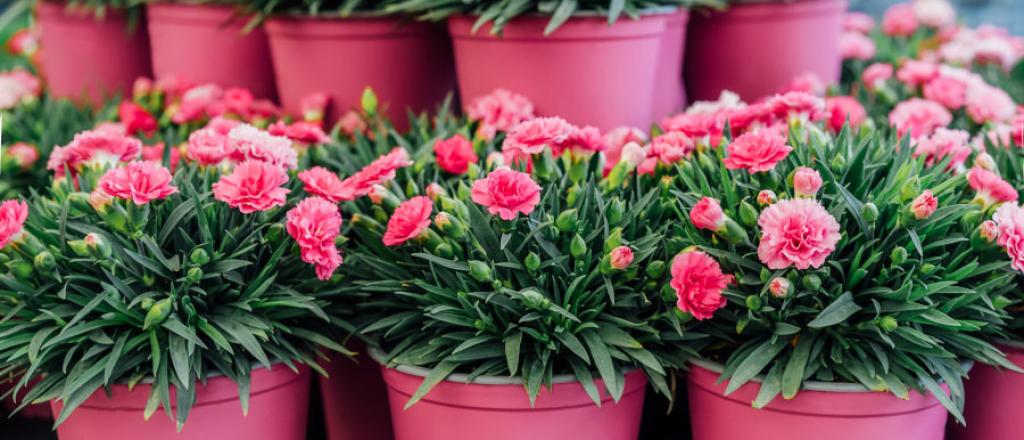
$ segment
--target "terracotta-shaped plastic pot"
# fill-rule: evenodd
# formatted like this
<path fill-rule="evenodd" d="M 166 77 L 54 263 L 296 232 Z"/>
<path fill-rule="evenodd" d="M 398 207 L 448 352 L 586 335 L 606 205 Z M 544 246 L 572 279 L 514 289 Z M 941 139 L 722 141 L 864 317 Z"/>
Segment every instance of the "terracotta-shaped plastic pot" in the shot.
<path fill-rule="evenodd" d="M 450 44 L 443 30 L 430 23 L 408 22 L 392 17 L 363 17 L 337 18 L 302 16 L 272 18 L 266 24 L 281 103 L 288 112 L 299 115 L 301 98 L 313 93 L 326 93 L 331 99 L 327 121 L 335 122 L 346 112 L 359 106 L 364 89 L 370 86 L 378 97 L 380 105 L 400 130 L 408 127 L 407 108 L 415 112 L 432 111 L 454 90 L 454 76 Z"/>
<path fill-rule="evenodd" d="M 924 395 L 911 391 L 908 401 L 888 393 L 870 391 L 858 384 L 813 382 L 805 382 L 805 386 L 793 399 L 787 400 L 778 397 L 762 409 L 754 409 L 751 405 L 758 393 L 760 383 L 747 383 L 729 395 L 724 395 L 728 381 L 716 385 L 723 365 L 705 361 L 694 361 L 687 376 L 689 405 L 694 440 L 725 440 L 748 439 L 769 440 L 863 440 L 867 439 L 942 440 L 948 412 L 933 395 Z"/>
<path fill-rule="evenodd" d="M 322 364 L 329 376 L 319 378 L 321 390 L 327 436 L 328 440 L 394 440 L 386 386 L 381 376 L 380 365 L 366 354 L 366 345 L 359 340 L 357 344 L 352 344 L 349 348 L 361 354 L 355 359 L 335 353 L 330 363 Z"/>
<path fill-rule="evenodd" d="M 1024 413 L 1024 374 L 994 368 L 988 365 L 978 364 L 970 371 L 969 379 L 965 381 L 965 393 L 966 399 L 964 411 L 966 426 L 960 425 L 951 419 L 947 438 L 954 440 L 978 440 L 1015 439 L 1024 437 L 1024 431 L 1021 427 L 1021 417 Z M 1024 367 L 1024 343 L 1003 340 L 994 345 L 1008 355 L 1007 359 L 1015 365 Z"/>
<path fill-rule="evenodd" d="M 256 27 L 247 33 L 243 33 L 248 17 L 235 16 L 234 7 L 222 5 L 160 2 L 148 4 L 146 9 L 152 50 L 154 75 L 158 78 L 178 75 L 197 83 L 215 83 L 225 87 L 241 87 L 250 90 L 257 98 L 276 99 L 276 88 L 267 37 L 262 27 Z"/>
<path fill-rule="evenodd" d="M 748 101 L 776 93 L 798 75 L 814 72 L 825 84 L 839 81 L 841 62 L 839 47 L 842 19 L 847 7 L 846 0 L 800 0 L 790 2 L 774 1 L 731 4 L 726 11 L 695 13 L 691 18 L 688 30 L 685 67 L 685 79 L 689 98 L 695 100 L 716 100 L 722 90 L 732 90 Z"/>
<path fill-rule="evenodd" d="M 108 8 L 104 19 L 96 20 L 93 10 L 77 7 L 69 9 L 64 2 L 40 1 L 37 10 L 41 33 L 41 69 L 50 91 L 54 96 L 67 97 L 98 106 L 107 98 L 120 94 L 124 96 L 130 94 L 133 83 L 139 77 L 151 77 L 150 48 L 144 14 L 139 14 L 138 21 L 133 27 L 129 27 L 126 12 Z"/>
<path fill-rule="evenodd" d="M 591 400 L 573 376 L 555 376 L 552 392 L 543 387 L 533 407 L 520 378 L 494 377 L 478 377 L 468 384 L 466 375 L 455 374 L 438 384 L 421 400 L 408 409 L 403 408 L 429 373 L 429 369 L 409 366 L 393 368 L 381 367 L 387 386 L 396 440 L 553 440 L 576 439 L 599 440 L 637 440 L 647 379 L 640 369 L 626 374 L 625 392 L 617 404 L 608 396 L 602 380 L 595 381 L 603 398 L 600 408 Z M 382 361 L 383 354 L 378 351 L 370 351 L 376 360 Z"/>
<path fill-rule="evenodd" d="M 500 36 L 491 34 L 492 24 L 486 24 L 474 33 L 472 29 L 477 16 L 456 16 L 449 18 L 448 25 L 453 41 L 460 94 L 464 104 L 501 87 L 524 95 L 535 104 L 536 112 L 542 116 L 560 116 L 577 125 L 593 125 L 604 131 L 623 125 L 645 127 L 661 116 L 654 113 L 669 105 L 660 101 L 659 94 L 678 95 L 678 89 L 670 85 L 677 57 L 667 55 L 664 49 L 680 21 L 673 11 L 645 14 L 638 20 L 621 18 L 609 27 L 606 17 L 597 15 L 573 16 L 547 37 L 543 32 L 551 17 L 543 15 L 517 17 L 504 25 Z"/>
<path fill-rule="evenodd" d="M 224 376 L 210 378 L 205 385 L 198 384 L 196 401 L 181 432 L 177 432 L 176 425 L 161 408 L 147 421 L 143 417 L 151 386 L 140 384 L 129 390 L 126 384 L 112 386 L 110 398 L 101 388 L 89 398 L 57 429 L 58 440 L 227 440 L 231 439 L 258 440 L 305 440 L 310 386 L 310 368 L 301 366 L 298 374 L 279 363 L 272 370 L 254 369 L 251 376 L 251 390 L 248 415 L 243 414 L 240 403 L 238 385 Z M 54 400 L 51 404 L 54 417 L 58 416 L 63 404 Z M 176 391 L 172 387 L 170 401 L 176 408 Z"/>
<path fill-rule="evenodd" d="M 658 69 L 656 81 L 657 86 L 652 111 L 652 116 L 656 122 L 665 117 L 683 110 L 686 104 L 686 93 L 683 81 L 683 67 L 686 39 L 686 31 L 690 13 L 689 9 L 681 9 L 670 16 L 669 26 L 665 34 L 659 58 L 662 62 L 662 66 Z"/>

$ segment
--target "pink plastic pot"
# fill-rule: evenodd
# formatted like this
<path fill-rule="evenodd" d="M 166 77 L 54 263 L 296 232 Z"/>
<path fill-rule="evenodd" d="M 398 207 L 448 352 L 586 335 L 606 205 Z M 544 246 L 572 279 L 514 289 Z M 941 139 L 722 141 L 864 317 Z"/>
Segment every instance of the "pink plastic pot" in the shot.
<path fill-rule="evenodd" d="M 76 99 L 85 98 L 84 102 L 89 102 L 97 106 L 103 103 L 104 99 L 119 93 L 123 95 L 129 95 L 134 79 L 151 76 L 149 40 L 144 17 L 140 13 L 139 20 L 134 29 L 129 29 L 127 15 L 123 12 L 108 8 L 104 20 L 98 21 L 91 10 L 81 8 L 67 9 L 64 2 L 40 1 L 38 5 L 37 12 L 41 30 L 41 69 L 52 95 Z"/>
<path fill-rule="evenodd" d="M 1024 374 L 1005 370 L 1001 371 L 987 365 L 979 364 L 970 372 L 969 379 L 965 381 L 965 391 L 966 399 L 964 415 L 966 423 L 966 428 L 951 420 L 947 439 L 952 440 L 980 440 L 1013 439 L 1022 438 L 1022 431 L 1019 418 L 1024 414 Z M 1011 341 L 1000 341 L 995 345 L 1006 354 L 1009 361 L 1018 366 L 1024 366 L 1024 343 Z"/>
<path fill-rule="evenodd" d="M 387 384 L 396 440 L 553 440 L 576 439 L 599 440 L 637 440 L 647 379 L 642 371 L 638 370 L 626 374 L 625 392 L 617 404 L 608 396 L 601 380 L 595 381 L 603 398 L 601 407 L 596 406 L 573 376 L 556 376 L 552 392 L 543 387 L 532 408 L 520 378 L 480 377 L 467 384 L 465 375 L 455 374 L 438 384 L 421 400 L 407 410 L 403 409 L 430 370 L 420 367 L 400 366 L 394 369 L 382 367 L 384 379 Z M 382 360 L 383 353 L 371 352 L 378 361 Z"/>
<path fill-rule="evenodd" d="M 247 34 L 242 33 L 249 17 L 235 17 L 233 7 L 206 4 L 170 3 L 152 3 L 147 6 L 148 27 L 152 48 L 154 74 L 159 78 L 177 75 L 198 83 L 215 83 L 225 87 L 240 87 L 248 89 L 258 98 L 275 100 L 277 95 L 267 37 L 262 27 L 256 27 Z"/>
<path fill-rule="evenodd" d="M 593 125 L 605 131 L 623 125 L 646 127 L 670 107 L 682 107 L 676 64 L 682 59 L 673 52 L 684 48 L 679 39 L 680 13 L 650 13 L 637 20 L 622 18 L 609 27 L 606 18 L 598 15 L 572 17 L 550 35 L 542 35 L 551 16 L 530 16 L 518 17 L 504 25 L 501 36 L 491 34 L 491 24 L 484 25 L 475 33 L 471 32 L 476 16 L 456 16 L 448 19 L 449 31 L 453 39 L 460 92 L 464 105 L 498 88 L 504 88 L 524 95 L 534 102 L 538 114 L 544 116 L 560 116 L 577 125 Z"/>
<path fill-rule="evenodd" d="M 433 111 L 455 87 L 450 44 L 444 33 L 433 24 L 418 22 L 403 23 L 399 18 L 381 17 L 328 18 L 323 17 L 293 16 L 271 19 L 266 23 L 281 102 L 288 113 L 300 113 L 300 100 L 310 94 L 320 92 L 328 94 L 331 99 L 328 121 L 335 122 L 349 110 L 358 107 L 365 87 L 371 87 L 378 97 L 381 106 L 400 130 L 409 127 L 405 111 L 410 108 L 416 112 Z"/>
<path fill-rule="evenodd" d="M 669 26 L 665 34 L 659 58 L 663 64 L 656 73 L 656 92 L 654 96 L 654 106 L 652 110 L 652 118 L 656 121 L 682 110 L 686 104 L 686 93 L 683 81 L 683 66 L 687 24 L 691 12 L 687 9 L 681 9 L 670 17 Z"/>
<path fill-rule="evenodd" d="M 746 383 L 730 395 L 724 396 L 728 381 L 716 385 L 722 370 L 722 365 L 704 361 L 694 361 L 687 376 L 689 405 L 694 440 L 727 440 L 746 439 L 769 440 L 861 440 L 877 438 L 908 440 L 942 440 L 948 412 L 934 396 L 921 394 L 911 391 L 909 400 L 902 400 L 888 393 L 869 391 L 858 384 L 810 382 L 793 399 L 787 400 L 778 397 L 762 409 L 755 409 L 750 405 L 756 398 L 760 383 Z"/>
<path fill-rule="evenodd" d="M 777 1 L 748 4 L 732 4 L 727 11 L 696 13 L 691 17 L 686 53 L 685 76 L 689 99 L 698 100 L 716 100 L 722 90 L 732 90 L 748 101 L 776 93 L 798 75 L 812 72 L 827 84 L 839 81 L 841 61 L 839 46 L 842 18 L 848 4 L 843 0 L 801 0 L 790 2 Z"/>
<path fill-rule="evenodd" d="M 248 415 L 243 414 L 240 404 L 238 385 L 224 376 L 209 379 L 206 385 L 197 384 L 197 399 L 181 432 L 177 432 L 175 424 L 161 408 L 147 421 L 142 417 L 152 386 L 140 384 L 130 391 L 126 385 L 113 385 L 110 399 L 101 388 L 84 402 L 57 430 L 58 440 L 235 440 L 305 440 L 308 412 L 310 368 L 302 366 L 299 375 L 279 363 L 272 370 L 254 369 L 251 376 L 251 390 Z M 54 417 L 58 415 L 63 405 L 57 401 L 51 401 Z M 172 387 L 170 401 L 176 407 L 176 392 Z"/>
<path fill-rule="evenodd" d="M 327 436 L 328 440 L 394 440 L 387 396 L 387 388 L 381 376 L 379 364 L 365 354 L 365 344 L 360 341 L 351 348 L 360 354 L 356 360 L 335 353 L 331 362 L 323 365 L 329 376 L 319 378 L 320 382 Z"/>

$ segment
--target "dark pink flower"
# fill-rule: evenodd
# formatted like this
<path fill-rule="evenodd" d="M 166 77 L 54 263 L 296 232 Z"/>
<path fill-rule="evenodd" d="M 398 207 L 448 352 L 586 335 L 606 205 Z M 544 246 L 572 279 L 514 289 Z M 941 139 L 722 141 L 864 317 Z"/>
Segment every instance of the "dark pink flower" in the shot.
<path fill-rule="evenodd" d="M 336 174 L 322 167 L 317 166 L 310 169 L 299 172 L 297 176 L 305 185 L 304 189 L 307 193 L 324 198 L 336 203 L 342 201 L 354 200 L 353 188 L 342 183 L 342 182 Z"/>
<path fill-rule="evenodd" d="M 530 178 L 528 174 L 505 168 L 500 168 L 491 173 L 485 178 L 474 181 L 472 185 L 471 198 L 474 202 L 487 207 L 489 212 L 505 220 L 514 220 L 519 213 L 529 215 L 540 201 L 540 192 L 542 188 Z"/>
<path fill-rule="evenodd" d="M 534 105 L 529 99 L 522 95 L 503 89 L 497 89 L 489 94 L 474 99 L 466 108 L 466 113 L 470 120 L 479 122 L 478 134 L 488 140 L 493 139 L 498 131 L 508 132 L 521 123 L 534 118 Z"/>
<path fill-rule="evenodd" d="M 684 312 L 688 312 L 698 320 L 704 320 L 712 317 L 715 311 L 725 306 L 727 300 L 721 293 L 729 284 L 735 284 L 735 278 L 731 275 L 724 274 L 718 262 L 700 250 L 677 255 L 674 259 L 671 268 L 672 279 L 670 284 L 676 291 L 678 299 L 677 307 Z"/>
<path fill-rule="evenodd" d="M 681 132 L 668 132 L 654 138 L 651 145 L 651 154 L 661 162 L 667 165 L 671 165 L 691 155 L 695 148 L 694 141 Z"/>
<path fill-rule="evenodd" d="M 786 138 L 763 131 L 742 134 L 725 148 L 729 156 L 722 160 L 727 169 L 747 169 L 750 174 L 773 170 L 777 163 L 787 157 L 792 148 L 786 144 Z"/>
<path fill-rule="evenodd" d="M 28 206 L 25 202 L 18 200 L 5 200 L 0 206 L 0 249 L 2 249 L 11 242 L 16 240 L 21 234 L 29 212 Z"/>
<path fill-rule="evenodd" d="M 470 163 L 478 163 L 479 159 L 474 150 L 471 142 L 461 135 L 456 135 L 448 139 L 435 141 L 434 150 L 438 166 L 445 171 L 454 174 L 462 174 L 468 172 Z"/>
<path fill-rule="evenodd" d="M 290 236 L 299 244 L 302 260 L 315 265 L 319 280 L 327 280 L 342 263 L 342 258 L 335 244 L 335 239 L 340 233 L 342 218 L 336 204 L 319 197 L 311 197 L 303 200 L 294 208 L 287 213 L 286 229 Z"/>
<path fill-rule="evenodd" d="M 556 149 L 573 133 L 574 127 L 563 119 L 555 117 L 533 119 L 519 124 L 507 134 L 502 146 L 503 151 L 518 151 L 528 155 L 541 154 L 547 148 Z"/>
<path fill-rule="evenodd" d="M 351 189 L 352 194 L 356 197 L 360 197 L 369 194 L 374 185 L 381 184 L 394 179 L 398 169 L 414 163 L 409 159 L 407 151 L 401 147 L 395 147 L 392 151 L 387 154 L 383 155 L 362 169 L 343 181 L 343 185 Z"/>
<path fill-rule="evenodd" d="M 982 204 L 984 208 L 1000 203 L 1009 202 L 1015 202 L 1019 197 L 1015 187 L 991 171 L 990 171 L 975 165 L 968 174 L 968 184 L 977 192 L 974 201 Z"/>
<path fill-rule="evenodd" d="M 825 99 L 825 109 L 829 112 L 828 123 L 828 127 L 837 133 L 841 130 L 849 117 L 851 128 L 861 127 L 868 118 L 868 113 L 856 98 L 849 96 L 834 96 Z"/>
<path fill-rule="evenodd" d="M 232 208 L 236 208 L 243 213 L 249 213 L 257 211 L 265 211 L 273 207 L 286 205 L 286 197 L 290 190 L 282 187 L 288 180 L 288 176 L 283 169 L 272 164 L 258 161 L 246 161 L 235 167 L 231 174 L 222 176 L 220 180 L 212 185 L 215 199 L 225 202 Z"/>
<path fill-rule="evenodd" d="M 395 210 L 390 217 L 386 231 L 383 237 L 384 246 L 393 246 L 403 244 L 409 240 L 415 238 L 428 228 L 431 222 L 430 218 L 433 210 L 433 203 L 427 196 L 417 196 L 401 203 Z"/>
<path fill-rule="evenodd" d="M 97 187 L 108 195 L 131 201 L 137 205 L 143 205 L 152 200 L 163 199 L 170 195 L 178 192 L 178 188 L 171 186 L 172 176 L 166 168 L 147 161 L 131 162 L 123 167 L 111 169 L 98 180 Z"/>

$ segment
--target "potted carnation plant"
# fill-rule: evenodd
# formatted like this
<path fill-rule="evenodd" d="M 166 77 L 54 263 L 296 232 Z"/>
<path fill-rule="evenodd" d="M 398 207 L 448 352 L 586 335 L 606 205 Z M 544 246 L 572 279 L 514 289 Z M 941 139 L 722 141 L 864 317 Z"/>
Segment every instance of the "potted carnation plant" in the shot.
<path fill-rule="evenodd" d="M 619 125 L 643 126 L 682 108 L 685 100 L 681 77 L 685 32 L 690 6 L 697 2 L 685 0 L 647 1 L 569 1 L 549 2 L 531 1 L 514 4 L 498 1 L 481 2 L 406 0 L 389 5 L 386 10 L 417 13 L 421 18 L 434 19 L 446 18 L 454 46 L 459 88 L 464 104 L 497 88 L 505 88 L 533 99 L 540 115 L 564 117 L 575 122 L 609 130 Z"/>
<path fill-rule="evenodd" d="M 595 129 L 580 129 L 558 119 L 544 118 L 522 124 L 504 141 L 521 151 L 501 166 L 502 154 L 480 157 L 467 137 L 468 127 L 457 128 L 458 134 L 435 138 L 409 151 L 399 148 L 388 152 L 347 179 L 358 197 L 344 208 L 354 210 L 346 253 L 353 271 L 342 268 L 371 299 L 365 306 L 384 317 L 362 329 L 380 338 L 380 348 L 371 352 L 380 363 L 388 389 L 396 439 L 473 439 L 485 430 L 497 439 L 576 437 L 629 440 L 637 437 L 646 383 L 669 395 L 665 368 L 683 364 L 682 333 L 673 308 L 647 280 L 665 273 L 663 234 L 666 227 L 656 214 L 671 215 L 657 201 L 657 191 L 609 185 L 609 192 L 601 191 L 597 178 L 603 170 L 598 154 L 602 141 Z M 524 135 L 544 128 L 556 136 L 545 141 Z M 650 221 L 641 221 L 640 212 L 646 213 Z"/>
<path fill-rule="evenodd" d="M 862 439 L 880 431 L 899 438 L 929 440 L 943 439 L 947 412 L 963 423 L 963 381 L 972 360 L 1018 370 L 984 339 L 1002 334 L 1012 277 L 1007 262 L 989 262 L 971 246 L 970 236 L 980 221 L 976 205 L 961 202 L 965 194 L 972 194 L 967 177 L 946 172 L 952 156 L 931 163 L 924 157 L 913 158 L 908 139 L 882 138 L 864 133 L 858 138 L 845 129 L 834 140 L 800 116 L 807 113 L 788 106 L 789 138 L 765 129 L 746 132 L 717 149 L 704 149 L 676 168 L 677 197 L 685 213 L 673 230 L 695 246 L 674 259 L 673 272 L 682 308 L 704 323 L 697 329 L 713 336 L 688 374 L 688 393 L 695 440 L 756 437 L 774 439 L 811 438 Z M 749 421 L 742 424 L 716 423 L 724 419 Z"/>
<path fill-rule="evenodd" d="M 240 87 L 251 91 L 257 98 L 275 100 L 277 96 L 269 47 L 267 37 L 261 25 L 246 26 L 250 19 L 237 11 L 237 1 L 227 0 L 213 1 L 191 0 L 151 0 L 146 6 L 146 14 L 153 55 L 153 72 L 158 80 L 177 75 L 198 83 L 215 83 L 227 87 Z"/>
<path fill-rule="evenodd" d="M 404 116 L 409 108 L 415 113 L 435 109 L 455 87 L 450 44 L 443 31 L 428 23 L 412 22 L 406 17 L 385 13 L 379 0 L 346 1 L 330 0 L 299 1 L 255 0 L 246 2 L 247 9 L 258 14 L 257 21 L 267 17 L 266 28 L 269 38 L 280 99 L 285 109 L 294 114 L 301 113 L 304 98 L 314 94 L 324 94 L 330 101 L 326 116 L 327 124 L 333 124 L 349 111 L 358 109 L 364 88 L 372 87 L 382 103 L 381 113 L 391 117 L 400 130 L 408 129 L 410 123 Z"/>
<path fill-rule="evenodd" d="M 839 80 L 841 59 L 839 50 L 842 19 L 847 5 L 846 0 L 729 0 L 725 10 L 706 11 L 693 15 L 688 32 L 684 73 L 688 94 L 691 99 L 704 100 L 715 99 L 724 89 L 735 92 L 747 100 L 754 100 L 780 91 L 797 76 L 812 74 L 825 83 L 833 83 Z"/>
<path fill-rule="evenodd" d="M 40 69 L 53 96 L 67 97 L 100 106 L 105 99 L 117 94 L 127 94 L 135 78 L 150 75 L 150 45 L 142 11 L 134 2 L 123 0 L 17 0 L 4 14 L 15 14 L 33 6 L 41 29 L 42 56 Z"/>
<path fill-rule="evenodd" d="M 207 439 L 211 437 L 304 440 L 310 371 L 316 370 L 321 348 L 347 352 L 330 338 L 349 314 L 343 304 L 326 300 L 338 290 L 329 279 L 341 260 L 335 245 L 341 219 L 336 206 L 317 198 L 294 203 L 299 193 L 286 171 L 296 165 L 290 142 L 244 124 L 223 137 L 212 131 L 203 132 L 206 142 L 189 146 L 190 164 L 169 172 L 170 148 L 159 163 L 135 160 L 142 150 L 140 141 L 109 131 L 85 131 L 50 157 L 64 166 L 50 193 L 25 201 L 9 200 L 0 205 L 2 257 L 7 271 L 0 280 L 0 334 L 4 334 L 0 372 L 20 374 L 16 392 L 23 404 L 51 401 L 59 439 Z M 311 254 L 330 259 L 313 271 Z M 169 417 L 152 417 L 162 406 Z"/>

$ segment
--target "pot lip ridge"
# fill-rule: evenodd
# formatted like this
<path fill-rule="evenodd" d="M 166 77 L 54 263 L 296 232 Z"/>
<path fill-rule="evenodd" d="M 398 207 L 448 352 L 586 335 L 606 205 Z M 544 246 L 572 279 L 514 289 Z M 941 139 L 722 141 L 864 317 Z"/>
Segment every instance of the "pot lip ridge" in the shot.
<path fill-rule="evenodd" d="M 814 381 L 804 381 L 801 387 L 802 391 L 813 391 L 843 393 L 875 393 L 880 392 L 871 390 L 858 383 L 845 383 Z M 707 359 L 699 359 L 695 358 L 688 361 L 691 364 L 720 375 L 724 370 L 724 365 Z M 972 359 L 962 362 L 967 371 L 971 370 L 975 363 Z M 762 373 L 754 377 L 750 382 L 762 383 L 765 377 Z"/>
<path fill-rule="evenodd" d="M 462 373 L 452 373 L 443 380 L 447 382 L 468 383 L 482 385 L 511 385 L 522 386 L 524 382 L 522 376 L 514 376 L 510 377 L 500 376 L 478 376 L 469 382 L 469 375 Z M 394 367 L 390 367 L 386 358 L 386 353 L 382 350 L 376 347 L 368 347 L 368 352 L 371 358 L 385 368 L 390 368 L 403 373 L 415 376 L 426 377 L 431 373 L 431 369 L 423 367 L 399 364 Z M 552 376 L 551 384 L 574 383 L 579 383 L 579 380 L 574 375 L 568 374 L 561 374 Z M 643 370 L 632 368 L 634 369 L 623 369 L 623 374 L 626 375 Z M 600 380 L 600 376 L 595 376 L 595 380 Z"/>

